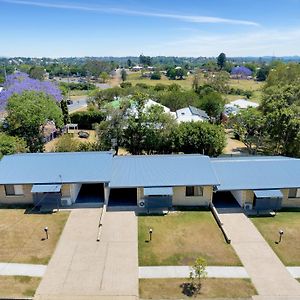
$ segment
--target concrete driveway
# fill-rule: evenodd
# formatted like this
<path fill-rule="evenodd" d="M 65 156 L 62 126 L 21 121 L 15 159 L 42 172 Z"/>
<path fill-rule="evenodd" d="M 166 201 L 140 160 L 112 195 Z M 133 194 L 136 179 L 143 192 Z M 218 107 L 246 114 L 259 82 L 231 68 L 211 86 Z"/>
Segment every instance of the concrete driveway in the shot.
<path fill-rule="evenodd" d="M 226 232 L 231 240 L 232 245 L 244 266 L 259 294 L 260 295 L 254 299 L 282 299 L 300 299 L 300 285 L 291 275 L 273 251 L 253 224 L 244 213 L 238 212 L 233 213 L 220 213 L 219 216 Z"/>
<path fill-rule="evenodd" d="M 101 209 L 83 209 L 73 210 L 66 225 L 54 254 L 50 262 L 45 275 L 41 283 L 36 292 L 35 299 L 137 299 L 138 295 L 138 254 L 137 231 L 137 220 L 134 211 L 116 212 L 107 212 L 104 217 L 102 230 L 101 241 L 97 242 L 97 237 L 99 220 Z"/>

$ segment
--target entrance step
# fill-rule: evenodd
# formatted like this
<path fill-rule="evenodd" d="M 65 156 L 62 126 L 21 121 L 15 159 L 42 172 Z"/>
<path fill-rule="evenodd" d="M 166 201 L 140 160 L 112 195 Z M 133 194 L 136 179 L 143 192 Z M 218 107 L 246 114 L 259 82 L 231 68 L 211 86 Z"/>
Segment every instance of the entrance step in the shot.
<path fill-rule="evenodd" d="M 102 201 L 101 203 L 97 202 L 99 203 L 93 202 L 89 202 L 85 203 L 74 203 L 72 206 L 68 207 L 73 209 L 80 208 L 99 208 L 103 206 L 103 205 Z"/>

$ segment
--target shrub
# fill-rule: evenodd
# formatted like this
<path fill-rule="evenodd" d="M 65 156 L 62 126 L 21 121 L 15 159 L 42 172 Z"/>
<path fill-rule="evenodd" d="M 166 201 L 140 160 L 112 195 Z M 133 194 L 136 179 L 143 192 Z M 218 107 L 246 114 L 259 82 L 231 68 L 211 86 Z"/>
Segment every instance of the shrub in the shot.
<path fill-rule="evenodd" d="M 120 87 L 126 89 L 124 88 L 128 88 L 132 87 L 132 83 L 130 82 L 122 82 L 120 85 Z"/>
<path fill-rule="evenodd" d="M 160 72 L 156 72 L 158 71 L 154 72 L 151 74 L 151 75 L 150 79 L 153 80 L 160 80 L 161 79 L 161 75 Z"/>
<path fill-rule="evenodd" d="M 85 111 L 83 112 L 79 112 L 72 114 L 71 115 L 71 123 L 78 124 L 78 128 L 81 129 L 93 129 L 93 124 L 98 123 L 99 123 L 105 119 L 103 118 L 105 118 L 103 113 L 99 111 Z"/>

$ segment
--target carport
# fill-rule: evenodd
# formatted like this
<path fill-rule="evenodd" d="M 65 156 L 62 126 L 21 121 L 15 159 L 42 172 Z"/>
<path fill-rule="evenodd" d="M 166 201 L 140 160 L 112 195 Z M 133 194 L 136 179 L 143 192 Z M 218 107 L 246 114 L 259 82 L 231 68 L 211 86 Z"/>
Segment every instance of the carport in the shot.
<path fill-rule="evenodd" d="M 137 204 L 137 188 L 112 188 L 111 190 L 110 188 L 110 193 L 108 205 L 113 206 L 123 206 L 121 205 L 136 206 Z"/>
<path fill-rule="evenodd" d="M 104 202 L 104 184 L 102 183 L 93 183 L 91 184 L 82 184 L 80 190 L 76 199 L 76 203 L 100 203 Z"/>
<path fill-rule="evenodd" d="M 240 205 L 234 196 L 232 192 L 228 191 L 215 191 L 213 194 L 213 196 L 212 201 L 215 207 L 220 208 L 236 208 L 240 207 Z"/>

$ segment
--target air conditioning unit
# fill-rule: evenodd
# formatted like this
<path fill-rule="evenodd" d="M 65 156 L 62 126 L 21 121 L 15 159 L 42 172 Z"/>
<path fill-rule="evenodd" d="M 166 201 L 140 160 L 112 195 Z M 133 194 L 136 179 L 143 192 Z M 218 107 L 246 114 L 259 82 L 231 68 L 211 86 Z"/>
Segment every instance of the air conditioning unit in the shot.
<path fill-rule="evenodd" d="M 244 209 L 247 210 L 252 210 L 253 206 L 251 203 L 245 203 L 244 205 Z"/>
<path fill-rule="evenodd" d="M 72 203 L 70 198 L 61 198 L 61 205 L 64 206 L 71 206 Z"/>
<path fill-rule="evenodd" d="M 138 202 L 138 205 L 140 208 L 144 208 L 145 206 L 145 200 L 144 199 L 140 199 Z"/>

